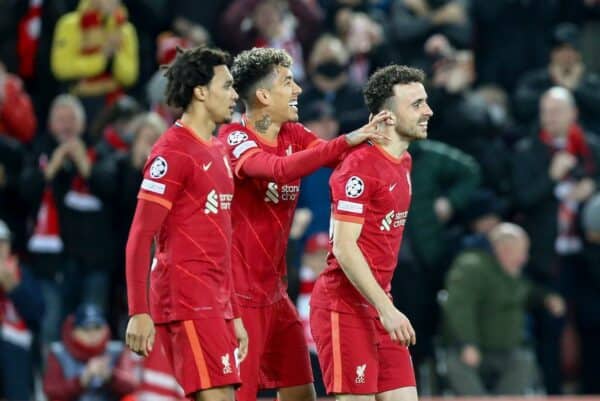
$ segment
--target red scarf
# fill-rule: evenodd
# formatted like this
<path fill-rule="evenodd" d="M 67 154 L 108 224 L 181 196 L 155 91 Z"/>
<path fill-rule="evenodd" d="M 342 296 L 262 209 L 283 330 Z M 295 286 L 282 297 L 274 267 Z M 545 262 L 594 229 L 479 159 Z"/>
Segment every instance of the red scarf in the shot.
<path fill-rule="evenodd" d="M 42 10 L 43 0 L 30 0 L 28 10 L 18 23 L 18 32 L 17 53 L 19 60 L 19 75 L 25 79 L 33 78 L 35 71 L 35 64 L 41 31 L 42 19 Z"/>
<path fill-rule="evenodd" d="M 564 189 L 572 188 L 576 181 L 569 173 L 556 185 L 555 194 L 559 200 L 557 215 L 557 236 L 555 240 L 555 249 L 558 254 L 565 255 L 572 254 L 580 251 L 582 245 L 580 236 L 577 230 L 576 222 L 579 208 L 579 203 L 564 196 L 557 195 Z M 597 169 L 590 149 L 587 143 L 583 129 L 577 124 L 572 124 L 568 131 L 565 142 L 563 146 L 558 145 L 552 136 L 546 130 L 541 130 L 539 139 L 551 149 L 552 154 L 558 151 L 565 151 L 576 157 L 579 163 L 582 163 L 586 175 L 593 175 Z"/>
<path fill-rule="evenodd" d="M 539 136 L 541 141 L 552 149 L 553 153 L 560 150 L 564 150 L 583 161 L 586 174 L 591 174 L 595 173 L 596 169 L 595 163 L 593 159 L 592 153 L 587 143 L 584 132 L 580 125 L 575 123 L 571 125 L 567 134 L 565 148 L 561 149 L 557 147 L 553 137 L 545 130 L 541 129 Z"/>
<path fill-rule="evenodd" d="M 56 254 L 62 252 L 64 245 L 60 235 L 60 228 L 58 211 L 54 194 L 50 185 L 47 185 L 43 193 L 34 228 L 34 232 L 28 243 L 28 248 L 31 253 L 49 253 Z M 90 195 L 90 191 L 87 182 L 80 176 L 78 175 L 73 178 L 71 185 L 71 191 L 77 194 L 86 195 Z M 48 163 L 48 159 L 47 155 L 41 155 L 39 162 L 40 169 L 44 171 Z M 88 149 L 87 153 L 92 164 L 96 161 L 97 155 L 94 149 Z"/>
<path fill-rule="evenodd" d="M 94 345 L 87 345 L 80 342 L 75 339 L 73 332 L 75 329 L 74 322 L 74 318 L 71 314 L 65 321 L 62 328 L 62 339 L 69 353 L 76 359 L 82 361 L 86 361 L 93 357 L 98 356 L 103 354 L 110 338 L 110 331 L 108 328 L 104 337 L 100 341 L 100 342 Z"/>

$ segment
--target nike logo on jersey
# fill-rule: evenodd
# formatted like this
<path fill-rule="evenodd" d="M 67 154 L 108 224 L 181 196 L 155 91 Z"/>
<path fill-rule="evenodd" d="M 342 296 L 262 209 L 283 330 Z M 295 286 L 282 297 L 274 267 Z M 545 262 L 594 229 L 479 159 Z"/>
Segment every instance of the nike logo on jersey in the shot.
<path fill-rule="evenodd" d="M 392 192 L 395 188 L 397 184 L 398 183 L 395 183 L 389 186 L 389 191 Z"/>
<path fill-rule="evenodd" d="M 210 168 L 212 164 L 212 160 L 211 162 L 204 164 L 203 165 L 203 169 L 204 171 L 208 171 Z"/>

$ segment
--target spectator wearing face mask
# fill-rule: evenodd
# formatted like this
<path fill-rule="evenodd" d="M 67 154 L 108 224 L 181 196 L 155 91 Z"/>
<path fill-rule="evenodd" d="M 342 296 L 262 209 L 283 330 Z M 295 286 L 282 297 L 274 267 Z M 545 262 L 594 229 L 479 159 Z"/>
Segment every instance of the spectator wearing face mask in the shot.
<path fill-rule="evenodd" d="M 323 101 L 332 106 L 335 111 L 335 118 L 340 123 L 340 132 L 349 132 L 361 126 L 368 117 L 368 112 L 364 105 L 363 97 L 360 88 L 354 85 L 350 78 L 348 67 L 350 57 L 341 40 L 329 34 L 325 34 L 318 39 L 311 53 L 308 65 L 309 78 L 310 82 L 300 97 L 300 108 L 315 101 Z"/>

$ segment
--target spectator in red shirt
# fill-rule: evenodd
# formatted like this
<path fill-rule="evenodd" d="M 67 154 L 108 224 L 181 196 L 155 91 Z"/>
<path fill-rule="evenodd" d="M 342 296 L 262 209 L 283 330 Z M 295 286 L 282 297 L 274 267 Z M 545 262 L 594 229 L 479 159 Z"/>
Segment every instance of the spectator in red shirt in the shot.
<path fill-rule="evenodd" d="M 27 143 L 31 141 L 35 133 L 37 126 L 37 121 L 32 104 L 30 96 L 25 92 L 22 82 L 18 76 L 8 73 L 3 63 L 0 61 L 0 136 L 4 136 L 12 137 L 23 143 Z"/>

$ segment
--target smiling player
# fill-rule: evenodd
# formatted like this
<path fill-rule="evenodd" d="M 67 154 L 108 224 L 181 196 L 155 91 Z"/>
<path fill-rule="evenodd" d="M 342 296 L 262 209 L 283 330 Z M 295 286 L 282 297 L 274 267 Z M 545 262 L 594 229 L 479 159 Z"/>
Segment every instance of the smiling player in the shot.
<path fill-rule="evenodd" d="M 254 401 L 260 388 L 279 388 L 279 401 L 315 399 L 312 374 L 302 326 L 294 306 L 287 296 L 285 256 L 290 229 L 300 189 L 300 178 L 325 165 L 336 163 L 349 148 L 368 139 L 383 139 L 377 127 L 389 120 L 390 112 L 380 113 L 368 124 L 356 131 L 327 142 L 319 139 L 298 122 L 298 97 L 302 91 L 294 80 L 291 70 L 292 60 L 285 51 L 271 48 L 256 48 L 242 53 L 235 58 L 232 69 L 236 88 L 247 109 L 241 124 L 229 124 L 222 127 L 219 136 L 229 149 L 229 155 L 235 174 L 236 197 L 232 205 L 232 222 L 234 229 L 232 263 L 235 296 L 251 342 L 248 357 L 241 365 L 242 385 L 237 394 L 239 401 Z M 273 167 L 269 167 L 272 160 L 277 160 Z"/>
<path fill-rule="evenodd" d="M 417 401 L 415 377 L 407 346 L 416 342 L 415 333 L 408 319 L 394 307 L 390 294 L 390 283 L 395 269 L 411 197 L 410 169 L 412 161 L 407 149 L 411 141 L 426 138 L 428 121 L 433 113 L 427 103 L 427 96 L 423 85 L 424 75 L 422 71 L 404 66 L 392 65 L 377 71 L 366 84 L 365 99 L 371 114 L 390 109 L 396 122 L 394 126 L 386 126 L 391 138 L 386 145 L 364 144 L 351 152 L 334 171 L 330 180 L 330 190 L 332 198 L 332 239 L 327 268 L 317 280 L 311 298 L 310 325 L 328 393 L 343 401 Z"/>

